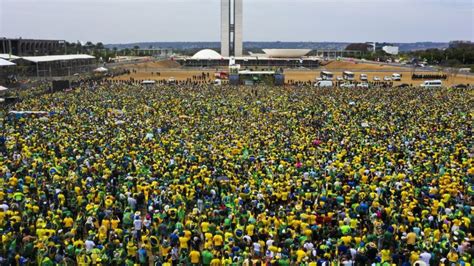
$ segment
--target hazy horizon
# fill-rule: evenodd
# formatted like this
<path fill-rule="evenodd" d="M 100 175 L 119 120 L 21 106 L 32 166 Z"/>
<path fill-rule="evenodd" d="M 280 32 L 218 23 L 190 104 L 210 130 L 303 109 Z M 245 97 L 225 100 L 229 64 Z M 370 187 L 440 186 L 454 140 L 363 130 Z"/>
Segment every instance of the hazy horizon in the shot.
<path fill-rule="evenodd" d="M 361 2 L 354 0 L 272 0 L 244 0 L 244 42 L 363 42 L 370 41 L 403 43 L 422 42 L 448 42 L 452 40 L 474 40 L 474 3 L 469 0 L 365 0 Z M 141 42 L 220 42 L 220 0 L 202 0 L 198 2 L 189 0 L 142 0 L 136 1 L 120 0 L 116 1 L 108 0 L 93 1 L 89 0 L 0 0 L 0 37 L 67 40 L 71 42 L 82 41 L 102 42 L 106 44 L 123 44 Z"/>

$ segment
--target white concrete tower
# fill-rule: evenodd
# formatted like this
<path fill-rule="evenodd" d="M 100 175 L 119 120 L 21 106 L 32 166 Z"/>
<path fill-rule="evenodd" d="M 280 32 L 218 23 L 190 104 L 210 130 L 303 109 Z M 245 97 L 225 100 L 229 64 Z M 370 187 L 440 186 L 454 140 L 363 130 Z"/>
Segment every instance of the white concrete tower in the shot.
<path fill-rule="evenodd" d="M 221 55 L 226 57 L 231 56 L 242 56 L 243 50 L 242 31 L 243 25 L 242 21 L 243 17 L 243 0 L 221 0 Z"/>
<path fill-rule="evenodd" d="M 242 56 L 243 52 L 243 0 L 234 0 L 235 5 L 234 22 L 234 36 L 235 34 L 234 43 L 234 55 L 237 56 Z"/>

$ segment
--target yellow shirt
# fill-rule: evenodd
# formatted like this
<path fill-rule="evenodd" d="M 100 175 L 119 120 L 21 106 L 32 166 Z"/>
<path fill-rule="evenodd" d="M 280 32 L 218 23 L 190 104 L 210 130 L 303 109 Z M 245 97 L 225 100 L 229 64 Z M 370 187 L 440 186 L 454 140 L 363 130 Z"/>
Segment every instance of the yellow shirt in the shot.
<path fill-rule="evenodd" d="M 249 236 L 253 236 L 254 234 L 254 225 L 252 224 L 248 224 L 250 225 L 247 225 L 246 229 L 247 233 Z"/>
<path fill-rule="evenodd" d="M 448 260 L 451 262 L 457 262 L 459 257 L 457 253 L 455 252 L 450 251 L 447 255 Z"/>
<path fill-rule="evenodd" d="M 418 260 L 419 260 L 419 253 L 415 251 L 413 251 L 412 253 L 411 251 L 410 258 L 410 262 L 413 263 Z"/>
<path fill-rule="evenodd" d="M 391 253 L 389 249 L 384 249 L 380 252 L 381 254 L 382 263 L 383 262 L 387 262 L 391 260 Z"/>
<path fill-rule="evenodd" d="M 161 246 L 160 248 L 162 256 L 165 257 L 168 255 L 171 248 L 172 247 L 165 247 Z"/>
<path fill-rule="evenodd" d="M 180 247 L 182 249 L 188 249 L 188 244 L 189 238 L 185 237 L 179 237 Z"/>
<path fill-rule="evenodd" d="M 71 217 L 68 217 L 64 218 L 63 222 L 65 227 L 67 228 L 71 228 L 73 224 L 74 221 L 73 220 Z"/>
<path fill-rule="evenodd" d="M 214 266 L 221 266 L 221 260 L 218 258 L 214 258 L 211 262 L 211 264 L 209 265 Z"/>
<path fill-rule="evenodd" d="M 207 233 L 209 230 L 209 223 L 207 222 L 202 222 L 201 225 L 201 229 L 203 233 Z"/>
<path fill-rule="evenodd" d="M 222 246 L 223 242 L 223 239 L 221 235 L 216 235 L 213 237 L 214 245 L 217 247 Z"/>
<path fill-rule="evenodd" d="M 300 249 L 296 251 L 297 261 L 298 263 L 302 262 L 303 258 L 306 257 L 307 253 Z"/>
<path fill-rule="evenodd" d="M 411 232 L 407 234 L 407 244 L 412 245 L 414 245 L 416 241 L 416 234 L 413 232 Z"/>
<path fill-rule="evenodd" d="M 345 236 L 341 237 L 341 239 L 344 243 L 345 245 L 349 245 L 347 244 L 351 243 L 352 239 L 352 236 L 348 235 L 350 236 Z"/>
<path fill-rule="evenodd" d="M 191 251 L 189 255 L 191 260 L 191 263 L 195 264 L 199 264 L 200 262 L 200 253 L 198 251 L 194 250 L 192 251 Z"/>
<path fill-rule="evenodd" d="M 116 219 L 112 219 L 114 220 L 111 220 L 111 225 L 112 229 L 117 229 L 119 224 L 120 220 Z"/>

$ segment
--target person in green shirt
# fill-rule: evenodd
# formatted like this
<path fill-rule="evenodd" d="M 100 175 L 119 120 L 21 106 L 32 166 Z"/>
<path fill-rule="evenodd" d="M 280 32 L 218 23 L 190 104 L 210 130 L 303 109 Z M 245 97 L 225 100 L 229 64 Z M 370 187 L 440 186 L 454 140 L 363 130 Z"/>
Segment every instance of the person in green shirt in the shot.
<path fill-rule="evenodd" d="M 290 266 L 290 262 L 289 258 L 285 257 L 283 257 L 278 260 L 278 265 L 281 266 Z"/>
<path fill-rule="evenodd" d="M 202 252 L 201 257 L 202 255 L 202 261 L 203 265 L 210 265 L 213 258 L 213 254 L 207 249 L 206 249 Z"/>

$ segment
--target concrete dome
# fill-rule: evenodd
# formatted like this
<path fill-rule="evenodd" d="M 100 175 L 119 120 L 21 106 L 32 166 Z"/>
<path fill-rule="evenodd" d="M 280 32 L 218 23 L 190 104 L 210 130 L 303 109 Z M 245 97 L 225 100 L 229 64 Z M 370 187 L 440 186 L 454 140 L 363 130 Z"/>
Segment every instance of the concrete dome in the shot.
<path fill-rule="evenodd" d="M 209 49 L 205 49 L 198 52 L 194 55 L 193 54 L 192 59 L 222 59 L 222 57 L 220 54 L 213 50 Z"/>

